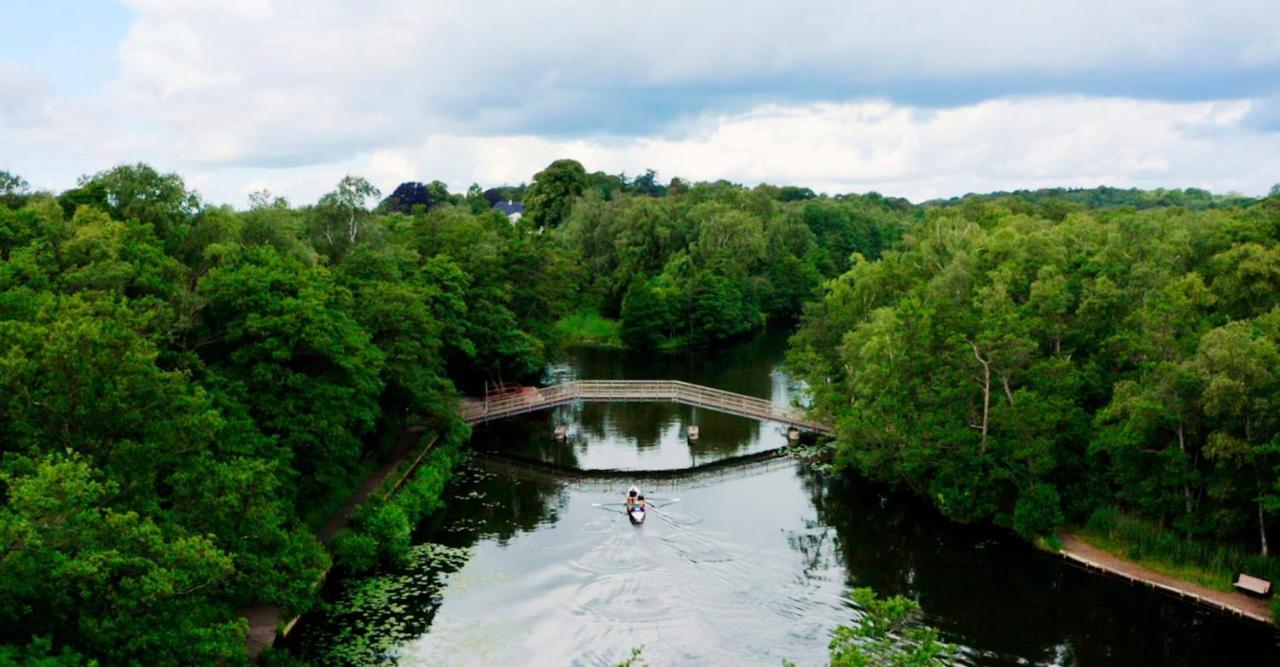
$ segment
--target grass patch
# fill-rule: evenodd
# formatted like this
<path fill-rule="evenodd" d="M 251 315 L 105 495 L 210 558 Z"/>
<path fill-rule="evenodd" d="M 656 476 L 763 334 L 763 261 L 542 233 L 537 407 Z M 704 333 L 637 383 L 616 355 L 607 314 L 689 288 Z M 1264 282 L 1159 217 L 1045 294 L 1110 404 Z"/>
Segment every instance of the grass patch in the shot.
<path fill-rule="evenodd" d="M 620 335 L 620 322 L 603 316 L 593 311 L 585 311 L 562 317 L 555 325 L 556 332 L 566 345 L 618 348 L 624 347 Z"/>
<path fill-rule="evenodd" d="M 1127 514 L 1113 508 L 1104 508 L 1094 512 L 1085 525 L 1075 531 L 1078 536 L 1100 548 L 1159 572 L 1219 590 L 1231 591 L 1237 575 L 1242 572 L 1280 584 L 1280 558 L 1262 556 L 1233 546 L 1207 543 L 1184 538 L 1147 520 Z"/>

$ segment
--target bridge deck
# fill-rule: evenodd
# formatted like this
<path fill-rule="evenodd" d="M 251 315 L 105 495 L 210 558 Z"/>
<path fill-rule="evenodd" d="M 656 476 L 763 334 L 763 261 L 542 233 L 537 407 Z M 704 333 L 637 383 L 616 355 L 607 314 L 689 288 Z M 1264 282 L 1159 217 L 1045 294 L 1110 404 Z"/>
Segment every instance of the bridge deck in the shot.
<path fill-rule="evenodd" d="M 540 388 L 527 388 L 523 391 L 486 400 L 464 402 L 463 415 L 466 423 L 473 424 L 549 408 L 577 401 L 623 402 L 628 401 L 669 401 L 756 419 L 780 422 L 800 429 L 831 435 L 834 431 L 830 425 L 810 420 L 803 411 L 789 406 L 781 406 L 767 400 L 680 381 L 658 380 L 581 380 Z"/>

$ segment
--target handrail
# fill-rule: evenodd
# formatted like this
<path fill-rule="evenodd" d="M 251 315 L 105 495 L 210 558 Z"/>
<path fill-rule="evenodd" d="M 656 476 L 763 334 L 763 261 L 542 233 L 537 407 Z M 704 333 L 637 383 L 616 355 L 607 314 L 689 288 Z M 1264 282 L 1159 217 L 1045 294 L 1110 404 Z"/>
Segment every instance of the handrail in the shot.
<path fill-rule="evenodd" d="M 534 411 L 576 401 L 648 401 L 661 400 L 707 408 L 751 418 L 782 422 L 800 428 L 828 434 L 834 431 L 830 425 L 810 420 L 803 411 L 786 406 L 779 406 L 768 400 L 681 381 L 667 380 L 575 380 L 556 385 L 506 394 L 495 400 L 473 401 L 463 405 L 463 416 L 465 421 L 472 424 Z"/>

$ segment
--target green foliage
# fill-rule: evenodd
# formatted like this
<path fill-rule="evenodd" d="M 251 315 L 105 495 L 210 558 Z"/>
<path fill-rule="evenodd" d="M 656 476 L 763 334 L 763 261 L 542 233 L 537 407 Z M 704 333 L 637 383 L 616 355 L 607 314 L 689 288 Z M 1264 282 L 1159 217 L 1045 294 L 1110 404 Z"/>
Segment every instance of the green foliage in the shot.
<path fill-rule="evenodd" d="M 525 211 L 523 219 L 535 227 L 557 227 L 565 220 L 576 198 L 587 189 L 588 181 L 586 171 L 579 162 L 569 159 L 561 159 L 553 162 L 544 170 L 534 175 L 533 181 L 524 196 Z"/>
<path fill-rule="evenodd" d="M 1280 508 L 1280 375 L 1280 303 L 1273 298 L 1280 283 L 1279 216 L 1268 204 L 1190 212 L 1178 209 L 1129 210 L 1053 209 L 1051 199 L 1029 207 L 1020 199 L 972 197 L 951 206 L 935 207 L 877 262 L 855 257 L 850 271 L 828 283 L 823 301 L 809 308 L 788 357 L 813 390 L 816 411 L 837 424 L 836 461 L 930 498 L 946 515 L 965 520 L 991 520 L 1031 537 L 1046 534 L 1066 520 L 1081 521 L 1099 507 L 1114 504 L 1192 538 L 1254 545 L 1264 554 Z"/>
<path fill-rule="evenodd" d="M 29 192 L 29 183 L 22 177 L 0 169 L 0 205 L 13 209 L 21 207 Z"/>
<path fill-rule="evenodd" d="M 565 316 L 556 322 L 555 329 L 558 337 L 565 345 L 578 345 L 600 347 L 622 347 L 621 330 L 619 321 L 607 318 L 594 311 L 584 311 Z"/>
<path fill-rule="evenodd" d="M 55 651 L 52 640 L 48 637 L 35 637 L 26 646 L 0 645 L 0 667 L 72 667 L 83 666 L 94 667 L 100 663 L 96 660 L 87 659 L 82 655 L 66 647 Z"/>
<path fill-rule="evenodd" d="M 818 295 L 821 282 L 848 267 L 852 256 L 877 258 L 911 221 L 912 212 L 896 209 L 873 197 L 845 196 L 837 199 L 793 196 L 789 190 L 763 186 L 749 190 L 723 182 L 668 189 L 665 197 L 605 197 L 591 191 L 579 198 L 563 227 L 555 235 L 572 253 L 600 313 L 620 315 L 622 341 L 631 347 L 650 348 L 711 344 L 752 330 L 771 320 L 787 321 L 798 317 L 806 303 Z"/>
<path fill-rule="evenodd" d="M 364 573 L 379 565 L 402 565 L 410 555 L 412 530 L 417 523 L 444 505 L 442 496 L 453 469 L 460 457 L 457 446 L 458 437 L 448 437 L 428 454 L 396 494 L 389 497 L 375 495 L 363 504 L 353 516 L 350 527 L 338 535 L 333 544 L 335 562 L 349 573 Z"/>
<path fill-rule="evenodd" d="M 1060 498 L 1057 490 L 1051 485 L 1041 483 L 1035 485 L 1018 497 L 1015 505 L 1013 517 L 1013 527 L 1020 534 L 1028 538 L 1047 535 L 1063 522 L 1063 516 L 1060 506 Z"/>
<path fill-rule="evenodd" d="M 649 667 L 643 656 L 643 646 L 632 648 L 629 656 L 625 659 L 617 663 L 617 667 Z"/>
<path fill-rule="evenodd" d="M 1078 531 L 1081 537 L 1100 547 L 1158 571 L 1187 579 L 1208 587 L 1228 591 L 1233 590 L 1233 583 L 1239 574 L 1243 573 L 1280 583 L 1280 558 L 1264 557 L 1236 546 L 1186 539 L 1148 520 L 1124 512 L 1114 507 L 1102 507 L 1092 513 Z"/>
<path fill-rule="evenodd" d="M 1124 207 L 1139 209 L 1181 207 L 1194 210 L 1247 205 L 1255 200 L 1238 194 L 1216 195 L 1198 188 L 1140 190 L 1136 188 L 1124 189 L 1104 186 L 1095 188 L 1052 188 L 983 194 L 971 194 L 947 200 L 927 202 L 926 206 L 961 206 L 976 202 L 992 202 L 1017 211 L 1059 220 L 1063 219 L 1062 211 Z"/>
<path fill-rule="evenodd" d="M 416 426 L 447 434 L 452 444 L 466 431 L 458 415 L 455 382 L 473 383 L 514 368 L 517 375 L 539 369 L 553 324 L 566 308 L 561 281 L 573 271 L 556 246 L 491 214 L 444 206 L 409 216 L 368 211 L 375 190 L 365 180 L 348 176 L 315 206 L 296 209 L 265 192 L 253 194 L 248 211 L 206 206 L 174 175 L 131 164 L 88 177 L 58 197 L 28 194 L 21 179 L 6 178 L 0 201 L 0 610 L 0 660 L 35 663 L 227 664 L 243 660 L 245 622 L 235 611 L 251 604 L 274 603 L 294 614 L 315 603 L 315 582 L 331 561 L 308 522 L 346 497 L 404 427 Z M 392 502 L 372 505 L 361 518 L 367 532 L 345 535 L 332 547 L 339 560 L 362 567 L 402 557 L 411 525 L 438 507 L 452 454 L 434 456 Z"/>
<path fill-rule="evenodd" d="M 914 621 L 920 612 L 919 603 L 901 596 L 880 599 L 871 588 L 860 588 L 852 590 L 852 597 L 863 614 L 854 626 L 840 626 L 834 629 L 830 643 L 831 659 L 830 664 L 834 667 L 929 667 L 947 665 L 955 654 L 955 648 L 940 641 L 938 631 L 930 627 L 920 625 Z"/>
<path fill-rule="evenodd" d="M 537 376 L 559 326 L 639 347 L 706 345 L 806 312 L 790 358 L 815 393 L 816 411 L 838 422 L 837 462 L 915 489 L 955 518 L 996 520 L 1031 536 L 1113 503 L 1198 541 L 1264 544 L 1280 510 L 1280 375 L 1280 206 L 1194 191 L 983 198 L 921 208 L 876 194 L 819 196 L 803 188 L 684 182 L 587 173 L 579 163 L 562 159 L 522 186 L 452 194 L 438 181 L 421 187 L 431 206 L 369 208 L 379 193 L 366 180 L 349 175 L 312 207 L 255 192 L 246 211 L 207 205 L 177 175 L 128 164 L 87 177 L 56 198 L 0 174 L 0 662 L 214 664 L 240 661 L 245 624 L 235 609 L 266 601 L 296 612 L 314 603 L 313 583 L 331 559 L 308 529 L 307 517 L 341 500 L 409 425 L 445 434 L 443 443 L 393 498 L 375 497 L 331 548 L 343 567 L 356 571 L 406 558 L 411 527 L 443 504 L 441 493 L 466 430 L 457 413 L 457 391 Z M 498 197 L 525 201 L 526 217 L 515 225 L 487 206 Z M 1098 203 L 1134 200 L 1133 208 L 1170 202 L 1193 209 L 1102 209 Z"/>

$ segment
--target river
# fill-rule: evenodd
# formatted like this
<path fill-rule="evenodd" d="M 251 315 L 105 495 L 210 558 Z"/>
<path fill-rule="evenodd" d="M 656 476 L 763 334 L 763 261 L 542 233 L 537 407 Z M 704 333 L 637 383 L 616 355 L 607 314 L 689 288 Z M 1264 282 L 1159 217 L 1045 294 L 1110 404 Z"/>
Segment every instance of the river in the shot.
<path fill-rule="evenodd" d="M 1151 590 L 1078 569 L 998 529 L 954 524 L 915 500 L 852 476 L 826 476 L 790 460 L 754 460 L 693 475 L 673 474 L 646 488 L 652 497 L 678 498 L 635 528 L 614 508 L 628 482 L 611 476 L 562 478 L 482 455 L 463 465 L 450 491 L 450 507 L 418 528 L 413 563 L 403 568 L 330 582 L 325 608 L 305 616 L 285 644 L 296 654 L 320 664 L 485 665 L 613 665 L 639 646 L 650 665 L 779 665 L 785 657 L 802 665 L 825 664 L 828 630 L 856 618 L 859 610 L 846 598 L 849 587 L 870 586 L 882 595 L 905 594 L 921 602 L 926 620 L 961 649 L 960 662 L 979 665 L 1280 665 L 1274 630 L 1213 612 Z M 676 470 L 772 449 L 786 443 L 784 427 L 668 403 L 584 404 L 506 420 L 476 429 L 472 447 L 513 461 L 536 460 L 576 469 Z M 771 331 L 714 353 L 640 354 L 580 348 L 547 371 L 547 383 L 573 379 L 679 379 L 785 402 L 798 388 L 780 368 L 786 333 Z M 567 442 L 553 440 L 554 425 L 568 426 Z M 689 423 L 701 427 L 696 443 L 683 437 Z"/>

